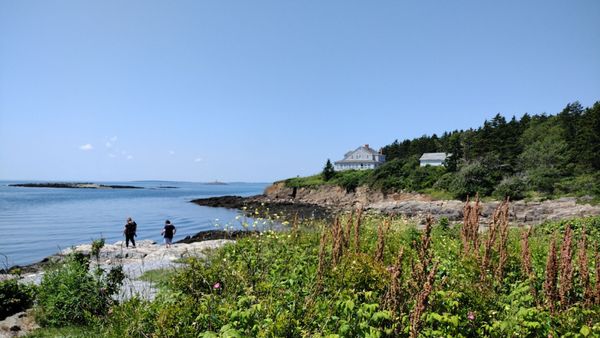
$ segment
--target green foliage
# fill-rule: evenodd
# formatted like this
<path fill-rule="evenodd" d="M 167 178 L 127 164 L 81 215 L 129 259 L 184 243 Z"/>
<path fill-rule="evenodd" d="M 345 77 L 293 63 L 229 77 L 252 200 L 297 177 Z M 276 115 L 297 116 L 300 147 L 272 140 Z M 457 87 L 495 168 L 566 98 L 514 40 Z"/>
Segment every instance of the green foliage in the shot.
<path fill-rule="evenodd" d="M 446 217 L 441 217 L 438 222 L 438 224 L 440 228 L 445 230 L 449 229 L 450 224 L 448 218 Z"/>
<path fill-rule="evenodd" d="M 8 279 L 0 282 L 0 320 L 19 312 L 26 310 L 33 304 L 35 293 L 35 287 L 19 283 L 17 279 Z"/>
<path fill-rule="evenodd" d="M 285 186 L 293 188 L 316 188 L 325 184 L 341 186 L 349 192 L 354 191 L 358 186 L 363 185 L 365 181 L 370 175 L 373 170 L 345 170 L 343 171 L 334 172 L 332 177 L 328 180 L 325 179 L 323 174 L 304 177 L 298 177 L 285 180 Z"/>
<path fill-rule="evenodd" d="M 373 171 L 371 175 L 365 179 L 365 183 L 372 188 L 381 190 L 385 192 L 396 191 L 421 191 L 432 188 L 437 181 L 443 176 L 446 170 L 443 166 L 434 167 L 430 166 L 420 167 L 418 157 L 414 156 L 406 160 L 401 160 L 397 159 L 387 162 Z"/>
<path fill-rule="evenodd" d="M 358 186 L 362 185 L 367 177 L 371 174 L 372 170 L 344 170 L 346 171 L 337 172 L 334 178 L 329 182 L 332 184 L 338 185 L 346 189 L 347 192 L 354 192 Z"/>
<path fill-rule="evenodd" d="M 600 102 L 596 102 L 592 107 L 585 108 L 577 102 L 566 105 L 564 110 L 555 116 L 525 114 L 519 121 L 514 117 L 509 121 L 498 114 L 478 128 L 461 131 L 446 132 L 440 137 L 434 134 L 400 142 L 397 140 L 381 149 L 388 162 L 396 161 L 403 162 L 416 158 L 427 152 L 444 152 L 453 154 L 445 162 L 447 173 L 438 179 L 433 188 L 452 192 L 456 197 L 463 197 L 476 191 L 482 196 L 510 196 L 514 198 L 522 198 L 532 193 L 540 193 L 547 197 L 567 195 L 580 196 L 585 195 L 600 196 L 597 175 L 600 165 Z M 399 174 L 401 167 L 384 174 L 383 170 L 372 185 L 378 188 L 417 191 L 428 188 L 428 184 L 412 184 L 405 182 L 406 175 Z M 470 175 L 475 169 L 473 163 L 480 163 L 486 169 L 479 172 L 479 177 Z M 517 185 L 515 177 L 521 177 L 527 184 Z"/>
<path fill-rule="evenodd" d="M 600 197 L 600 172 L 592 174 L 585 174 L 574 177 L 567 177 L 554 184 L 554 190 L 555 194 L 560 195 L 583 196 L 596 196 Z"/>
<path fill-rule="evenodd" d="M 114 337 L 141 337 L 148 336 L 141 333 L 155 332 L 155 318 L 157 311 L 157 307 L 149 301 L 134 297 L 112 307 L 112 312 L 104 328 L 103 336 Z"/>
<path fill-rule="evenodd" d="M 528 187 L 526 180 L 519 176 L 514 175 L 503 179 L 496 187 L 493 194 L 496 198 L 501 199 L 508 197 L 512 200 L 518 200 L 524 198 Z"/>
<path fill-rule="evenodd" d="M 145 272 L 137 279 L 161 285 L 168 283 L 174 274 L 174 271 L 171 269 L 158 269 L 154 270 L 149 270 Z"/>
<path fill-rule="evenodd" d="M 334 177 L 335 175 L 334 167 L 333 166 L 330 160 L 328 159 L 324 168 L 321 175 L 322 175 L 324 181 L 328 181 Z"/>
<path fill-rule="evenodd" d="M 66 258 L 65 262 L 45 273 L 38 290 L 37 304 L 38 304 L 36 317 L 41 325 L 46 326 L 87 325 L 94 323 L 99 317 L 106 314 L 112 302 L 112 295 L 117 292 L 124 276 L 121 267 L 114 268 L 106 275 L 99 268 L 91 274 L 89 270 L 89 259 L 81 254 L 72 254 Z"/>
<path fill-rule="evenodd" d="M 545 336 L 554 331 L 550 325 L 551 317 L 549 313 L 537 307 L 528 282 L 524 281 L 510 286 L 510 293 L 506 295 L 502 295 L 498 300 L 498 305 L 501 310 L 492 312 L 491 317 L 491 324 L 487 324 L 483 326 L 484 331 L 487 335 L 494 336 Z"/>
<path fill-rule="evenodd" d="M 53 327 L 45 328 L 40 328 L 27 335 L 28 338 L 54 338 L 58 337 L 65 338 L 81 338 L 98 337 L 103 336 L 102 332 L 100 327 L 94 326 L 68 326 L 64 327 L 57 328 Z"/>
<path fill-rule="evenodd" d="M 102 239 L 97 239 L 92 241 L 91 248 L 91 255 L 97 259 L 98 261 L 101 248 L 103 248 L 105 244 L 105 242 L 104 238 L 100 238 Z"/>
<path fill-rule="evenodd" d="M 577 102 L 568 105 L 556 116 L 524 114 L 519 120 L 513 116 L 508 122 L 500 113 L 476 129 L 447 132 L 440 136 L 434 134 L 400 142 L 397 140 L 381 149 L 388 162 L 368 173 L 349 175 L 334 172 L 329 160 L 322 174 L 304 178 L 293 178 L 286 181 L 288 187 L 317 187 L 323 184 L 334 184 L 342 186 L 350 192 L 362 185 L 385 192 L 419 192 L 434 196 L 462 198 L 477 193 L 482 197 L 492 196 L 501 199 L 507 196 L 514 200 L 529 197 L 552 198 L 563 196 L 591 196 L 593 200 L 600 200 L 600 117 L 600 102 L 596 102 L 592 107 L 585 108 Z M 424 152 L 444 152 L 452 155 L 446 159 L 444 166 L 434 167 L 420 167 L 418 159 Z"/>
<path fill-rule="evenodd" d="M 320 175 L 315 175 L 311 176 L 290 178 L 284 181 L 285 185 L 292 188 L 312 188 L 320 186 L 324 184 L 323 176 L 319 174 Z"/>
<path fill-rule="evenodd" d="M 555 231 L 562 235 L 568 226 L 573 230 L 575 236 L 579 237 L 583 227 L 585 227 L 587 236 L 589 242 L 594 243 L 600 242 L 600 217 L 596 216 L 594 217 L 587 217 L 583 218 L 567 219 L 559 221 L 545 222 L 535 227 L 535 232 L 544 235 L 550 235 Z"/>
<path fill-rule="evenodd" d="M 475 196 L 476 192 L 482 196 L 486 196 L 490 194 L 493 188 L 493 182 L 490 173 L 482 163 L 475 161 L 475 162 L 468 164 L 462 166 L 450 184 L 450 191 L 457 197 L 463 199 L 469 196 Z"/>
<path fill-rule="evenodd" d="M 112 313 L 101 327 L 101 335 L 119 337 L 188 337 L 406 337 L 410 328 L 409 316 L 414 306 L 416 296 L 423 286 L 414 284 L 414 268 L 418 258 L 416 249 L 423 233 L 414 226 L 394 218 L 384 238 L 386 245 L 382 262 L 376 261 L 377 227 L 383 219 L 366 216 L 362 222 L 360 250 L 355 252 L 353 241 L 336 266 L 331 263 L 331 237 L 325 249 L 325 268 L 320 287 L 316 286 L 321 224 L 309 223 L 296 234 L 269 231 L 245 238 L 210 253 L 206 259 L 190 258 L 185 267 L 172 273 L 154 301 L 146 301 L 135 298 L 112 307 Z M 463 254 L 459 226 L 452 226 L 442 218 L 432 230 L 431 249 L 433 260 L 439 263 L 433 289 L 422 317 L 420 337 L 443 337 L 568 336 L 575 337 L 594 336 L 600 334 L 600 310 L 598 306 L 585 307 L 581 291 L 576 286 L 573 305 L 554 314 L 533 294 L 542 295 L 543 271 L 552 233 L 564 231 L 567 224 L 573 226 L 576 240 L 585 225 L 589 243 L 600 241 L 600 217 L 587 218 L 545 223 L 536 228 L 530 239 L 534 279 L 527 279 L 521 271 L 520 239 L 523 229 L 511 229 L 508 238 L 508 254 L 504 280 L 481 279 L 482 273 L 477 257 Z M 386 307 L 386 297 L 391 284 L 390 265 L 395 263 L 399 248 L 404 248 L 404 260 L 401 266 L 399 302 L 395 312 Z M 493 253 L 490 263 L 492 267 L 498 263 L 499 257 Z M 590 272 L 594 263 L 590 261 Z"/>

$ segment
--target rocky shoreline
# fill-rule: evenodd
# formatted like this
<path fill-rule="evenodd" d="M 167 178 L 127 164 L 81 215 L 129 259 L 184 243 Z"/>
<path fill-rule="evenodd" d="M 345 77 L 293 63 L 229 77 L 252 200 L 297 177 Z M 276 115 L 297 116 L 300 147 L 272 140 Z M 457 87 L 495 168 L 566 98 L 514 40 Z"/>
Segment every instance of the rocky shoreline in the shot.
<path fill-rule="evenodd" d="M 106 269 L 116 265 L 122 265 L 126 276 L 126 281 L 118 298 L 125 299 L 137 294 L 149 299 L 154 297 L 156 290 L 151 283 L 137 280 L 146 271 L 182 266 L 178 259 L 189 257 L 204 257 L 207 251 L 236 241 L 229 239 L 213 239 L 201 241 L 192 240 L 181 240 L 168 248 L 152 240 L 139 240 L 136 247 L 126 247 L 123 241 L 118 241 L 112 244 L 105 244 L 101 249 L 98 258 L 90 257 L 92 267 L 97 265 Z M 25 283 L 39 284 L 46 268 L 61 262 L 70 254 L 75 252 L 90 256 L 92 249 L 92 244 L 82 244 L 77 246 L 63 250 L 56 254 L 46 258 L 42 262 L 24 266 L 16 266 L 4 271 L 0 271 L 0 280 L 11 278 L 18 278 Z M 9 274 L 19 268 L 19 276 Z"/>
<path fill-rule="evenodd" d="M 286 219 L 290 220 L 296 217 L 300 219 L 325 219 L 331 217 L 335 210 L 331 206 L 327 206 L 290 200 L 272 200 L 264 195 L 249 196 L 251 197 L 229 196 L 225 196 L 197 199 L 190 201 L 193 203 L 201 206 L 216 207 L 220 207 L 239 210 L 243 212 L 248 216 L 256 216 L 265 217 L 276 214 Z"/>
<path fill-rule="evenodd" d="M 365 187 L 360 187 L 351 193 L 342 188 L 335 186 L 323 186 L 316 188 L 291 188 L 280 182 L 267 187 L 264 194 L 249 197 L 227 196 L 193 200 L 192 202 L 203 206 L 231 208 L 241 210 L 247 213 L 267 209 L 272 213 L 277 213 L 291 219 L 297 215 L 302 218 L 308 217 L 326 219 L 337 213 L 348 211 L 359 207 L 370 213 L 401 216 L 419 221 L 430 215 L 438 219 L 444 217 L 451 222 L 462 222 L 464 202 L 457 200 L 434 200 L 430 196 L 414 193 L 402 193 L 384 194 L 378 191 L 372 191 Z M 515 225 L 530 225 L 565 219 L 600 215 L 600 206 L 583 203 L 574 197 L 566 197 L 554 200 L 532 201 L 522 201 L 511 202 L 511 222 Z M 499 201 L 480 202 L 482 207 L 481 216 L 483 225 L 490 222 L 494 209 L 499 205 Z"/>
<path fill-rule="evenodd" d="M 199 232 L 193 235 L 189 235 L 182 239 L 175 242 L 175 244 L 190 244 L 209 241 L 220 240 L 234 240 L 256 234 L 256 231 L 235 230 L 231 231 L 219 230 L 208 230 Z M 45 258 L 38 262 L 24 265 L 16 265 L 6 268 L 0 270 L 0 280 L 12 271 L 18 270 L 22 275 L 36 274 L 53 265 L 59 263 L 64 259 L 65 255 L 74 249 L 69 248 Z M 89 250 L 90 244 L 81 244 L 74 247 L 75 249 L 87 254 L 89 254 Z M 102 250 L 109 250 L 113 255 L 115 252 L 115 248 L 107 245 Z M 113 245 L 119 245 L 120 251 L 125 247 L 122 241 L 118 241 Z M 155 241 L 148 240 L 137 241 L 145 245 L 149 242 L 157 244 Z"/>

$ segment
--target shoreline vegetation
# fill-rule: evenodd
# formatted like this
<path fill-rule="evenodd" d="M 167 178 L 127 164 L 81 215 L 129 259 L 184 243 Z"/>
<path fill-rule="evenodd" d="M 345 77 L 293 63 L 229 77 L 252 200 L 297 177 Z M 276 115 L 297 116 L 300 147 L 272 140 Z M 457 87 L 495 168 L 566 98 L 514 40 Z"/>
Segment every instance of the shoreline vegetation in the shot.
<path fill-rule="evenodd" d="M 15 187 L 38 188 L 56 188 L 79 189 L 145 189 L 142 187 L 126 185 L 107 185 L 94 183 L 84 182 L 46 182 L 44 183 L 30 183 L 10 184 L 7 186 Z"/>
<path fill-rule="evenodd" d="M 376 169 L 362 170 L 331 171 L 326 164 L 322 173 L 306 177 L 295 177 L 282 181 L 289 188 L 316 188 L 329 185 L 342 187 L 351 193 L 361 187 L 384 193 L 421 193 L 440 199 L 465 199 L 476 194 L 483 198 L 522 200 L 556 199 L 563 197 L 583 198 L 596 204 L 600 202 L 600 106 L 600 100 L 589 107 L 584 107 L 577 102 L 571 103 L 556 115 L 538 114 L 525 114 L 519 120 L 514 116 L 509 120 L 498 114 L 478 128 L 449 131 L 440 134 L 425 135 L 413 139 L 397 140 L 381 148 L 381 153 L 386 156 L 386 162 Z M 440 152 L 450 154 L 443 166 L 420 166 L 419 158 L 422 154 Z"/>
<path fill-rule="evenodd" d="M 401 217 L 370 214 L 356 208 L 328 219 L 280 219 L 276 213 L 262 212 L 285 225 L 278 231 L 249 232 L 201 257 L 189 257 L 177 262 L 179 267 L 147 274 L 159 282 L 156 297 L 150 300 L 139 297 L 117 300 L 87 289 L 102 288 L 109 291 L 119 284 L 118 273 L 107 267 L 101 272 L 90 271 L 84 258 L 69 258 L 37 286 L 26 304 L 34 304 L 32 315 L 43 327 L 31 333 L 30 337 L 71 336 L 137 337 L 142 336 L 178 337 L 238 337 L 247 336 L 330 337 L 513 336 L 596 336 L 600 334 L 600 252 L 596 244 L 600 239 L 600 216 L 538 223 L 531 227 L 509 227 L 511 205 L 506 201 L 496 207 L 485 231 L 481 231 L 485 222 L 480 218 L 482 203 L 477 200 L 463 203 L 463 220 L 451 225 L 447 220 L 426 217 L 422 223 Z M 103 256 L 103 243 L 93 242 L 87 259 L 93 261 Z M 68 294 L 55 286 L 84 278 L 85 288 L 74 285 Z M 74 309 L 66 305 L 76 300 L 90 306 Z"/>

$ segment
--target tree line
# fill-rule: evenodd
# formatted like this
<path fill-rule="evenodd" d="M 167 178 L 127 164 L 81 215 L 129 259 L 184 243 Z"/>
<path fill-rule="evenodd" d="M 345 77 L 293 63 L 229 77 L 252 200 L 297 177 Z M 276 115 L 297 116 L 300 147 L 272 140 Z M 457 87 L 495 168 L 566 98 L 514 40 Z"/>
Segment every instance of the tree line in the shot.
<path fill-rule="evenodd" d="M 395 141 L 381 149 L 387 160 L 385 164 L 367 175 L 360 175 L 361 184 L 367 184 L 383 190 L 402 190 L 421 191 L 429 189 L 444 191 L 461 198 L 478 193 L 483 196 L 522 198 L 530 196 L 553 197 L 567 195 L 583 196 L 588 195 L 598 198 L 600 194 L 600 100 L 586 109 L 578 102 L 570 103 L 557 115 L 539 114 L 525 114 L 519 119 L 514 116 L 509 120 L 498 114 L 478 128 L 445 132 L 441 135 L 425 135 L 411 140 Z M 444 167 L 419 167 L 418 157 L 427 152 L 443 152 L 451 154 L 447 159 Z"/>

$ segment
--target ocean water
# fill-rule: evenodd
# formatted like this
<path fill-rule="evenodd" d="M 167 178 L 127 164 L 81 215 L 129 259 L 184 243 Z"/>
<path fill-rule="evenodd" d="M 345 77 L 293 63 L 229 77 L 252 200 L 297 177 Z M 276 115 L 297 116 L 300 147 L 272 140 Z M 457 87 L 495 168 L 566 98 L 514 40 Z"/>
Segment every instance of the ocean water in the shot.
<path fill-rule="evenodd" d="M 149 239 L 162 241 L 160 233 L 167 218 L 178 228 L 174 240 L 178 240 L 201 231 L 215 229 L 215 224 L 236 224 L 237 211 L 228 209 L 205 207 L 190 203 L 191 199 L 228 195 L 248 196 L 262 193 L 267 183 L 234 183 L 223 185 L 181 182 L 146 181 L 138 182 L 95 182 L 103 184 L 130 185 L 142 187 L 145 189 L 76 189 L 12 187 L 8 184 L 27 182 L 7 181 L 0 181 L 0 268 L 16 265 L 22 265 L 36 262 L 63 249 L 103 237 L 109 244 L 124 239 L 122 232 L 127 217 L 132 217 L 138 225 L 136 240 Z"/>

